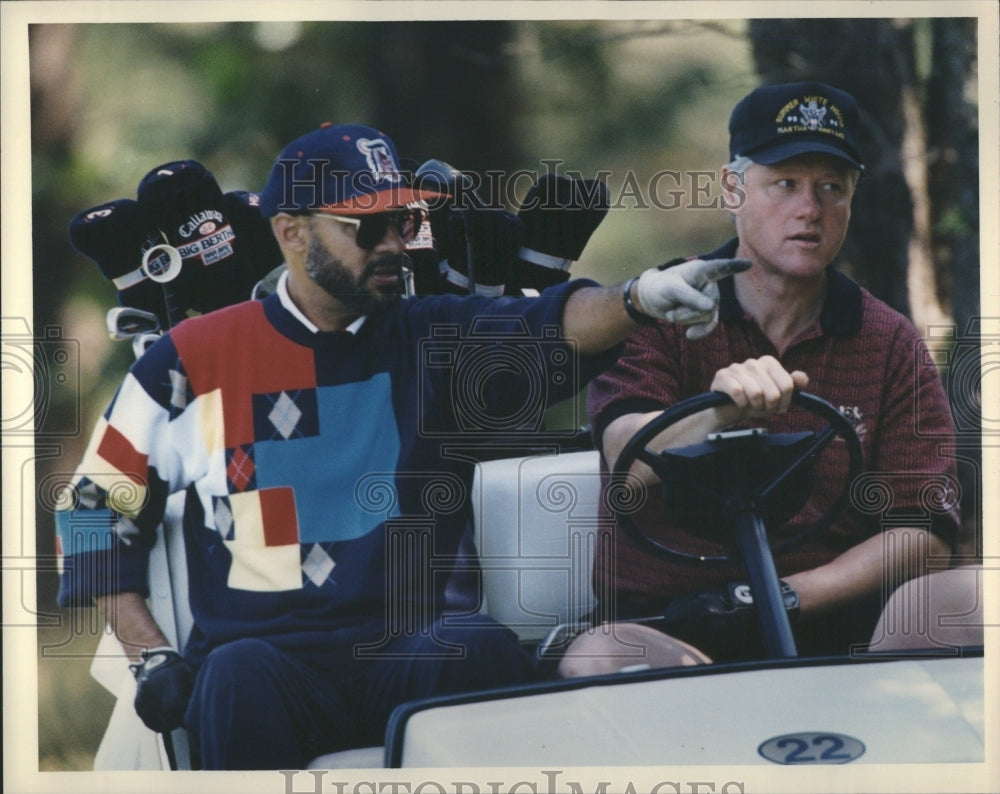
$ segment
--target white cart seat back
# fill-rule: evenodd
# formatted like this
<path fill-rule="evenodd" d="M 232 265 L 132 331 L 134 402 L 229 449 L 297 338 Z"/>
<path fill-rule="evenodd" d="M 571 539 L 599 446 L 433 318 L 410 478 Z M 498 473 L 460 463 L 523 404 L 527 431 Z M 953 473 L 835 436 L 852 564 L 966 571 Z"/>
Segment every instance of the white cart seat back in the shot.
<path fill-rule="evenodd" d="M 598 509 L 601 492 L 598 452 L 588 451 L 495 460 L 478 464 L 473 490 L 476 544 L 482 569 L 487 613 L 512 629 L 525 641 L 540 641 L 555 625 L 575 621 L 593 609 L 595 602 L 591 584 L 592 565 L 599 529 Z"/>

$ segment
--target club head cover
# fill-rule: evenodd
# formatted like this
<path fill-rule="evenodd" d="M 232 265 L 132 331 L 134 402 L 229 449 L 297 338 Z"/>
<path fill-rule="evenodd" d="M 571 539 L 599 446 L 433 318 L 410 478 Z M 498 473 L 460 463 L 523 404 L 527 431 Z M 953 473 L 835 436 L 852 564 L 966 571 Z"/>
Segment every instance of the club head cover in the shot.
<path fill-rule="evenodd" d="M 163 287 L 176 309 L 185 312 L 189 309 L 203 311 L 217 302 L 210 299 L 204 281 L 205 269 L 232 255 L 234 234 L 229 220 L 223 212 L 223 194 L 213 175 L 201 164 L 193 160 L 181 160 L 165 163 L 150 170 L 139 183 L 137 197 L 140 212 L 148 223 L 161 231 L 167 243 L 180 251 L 184 263 L 180 275 Z"/>
<path fill-rule="evenodd" d="M 268 221 L 261 216 L 258 193 L 247 191 L 233 191 L 223 194 L 220 204 L 221 213 L 227 224 L 214 233 L 227 241 L 222 244 L 229 247 L 228 254 L 202 268 L 199 293 L 191 305 L 203 313 L 250 299 L 256 284 L 283 261 L 283 257 Z M 212 237 L 208 236 L 201 239 L 211 242 Z"/>
<path fill-rule="evenodd" d="M 440 264 L 441 258 L 436 246 L 431 224 L 428 216 L 422 225 L 415 238 L 406 245 L 406 255 L 410 258 L 413 281 L 414 294 L 420 296 L 440 293 Z"/>
<path fill-rule="evenodd" d="M 460 291 L 494 297 L 504 294 L 506 283 L 510 275 L 512 264 L 522 246 L 524 230 L 521 220 L 514 214 L 503 210 L 490 208 L 478 208 L 463 210 L 453 210 L 448 219 L 448 248 L 450 252 L 449 269 L 445 279 Z"/>
<path fill-rule="evenodd" d="M 145 275 L 142 270 L 143 252 L 161 240 L 157 231 L 147 226 L 141 218 L 137 202 L 132 199 L 122 198 L 86 209 L 74 216 L 69 225 L 69 239 L 73 248 L 96 263 L 104 277 L 116 284 L 118 303 L 154 313 L 164 327 L 169 324 L 162 286 Z"/>
<path fill-rule="evenodd" d="M 429 159 L 419 166 L 414 173 L 413 187 L 436 191 L 444 196 L 428 203 L 429 216 L 434 248 L 436 253 L 436 263 L 426 254 L 408 252 L 414 261 L 417 294 L 444 293 L 467 294 L 467 290 L 447 278 L 450 269 L 449 262 L 451 257 L 449 219 L 453 211 L 471 207 L 479 208 L 485 206 L 476 193 L 473 177 L 438 159 Z"/>
<path fill-rule="evenodd" d="M 460 210 L 472 208 L 481 208 L 485 205 L 476 192 L 476 181 L 473 175 L 463 172 L 440 160 L 432 159 L 426 161 L 414 172 L 413 187 L 435 191 L 446 196 L 428 205 L 428 209 L 432 212 L 438 209 L 455 208 Z"/>
<path fill-rule="evenodd" d="M 528 288 L 540 290 L 568 279 L 571 264 L 578 260 L 592 235 L 603 220 L 610 207 L 609 190 L 601 179 L 581 179 L 549 173 L 539 178 L 525 196 L 518 213 L 524 225 L 524 242 L 513 270 L 513 277 L 508 291 Z"/>

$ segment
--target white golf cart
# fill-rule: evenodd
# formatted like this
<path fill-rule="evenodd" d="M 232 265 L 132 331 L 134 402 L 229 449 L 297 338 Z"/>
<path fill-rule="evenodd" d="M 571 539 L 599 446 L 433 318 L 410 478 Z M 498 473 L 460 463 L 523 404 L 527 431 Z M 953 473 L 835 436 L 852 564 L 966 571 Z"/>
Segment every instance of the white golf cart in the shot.
<path fill-rule="evenodd" d="M 666 425 L 725 400 L 715 393 L 684 401 L 632 439 L 612 472 L 612 492 L 636 458 L 671 477 L 715 465 L 747 475 L 727 478 L 730 489 L 719 502 L 733 519 L 733 544 L 718 559 L 740 558 L 746 566 L 769 658 L 755 662 L 650 670 L 638 655 L 628 672 L 435 698 L 403 705 L 392 714 L 383 745 L 315 758 L 310 769 L 390 767 L 510 767 L 872 764 L 983 763 L 986 756 L 983 650 L 942 645 L 921 652 L 865 653 L 839 658 L 797 658 L 772 559 L 812 532 L 823 532 L 828 519 L 771 550 L 765 522 L 809 487 L 809 465 L 835 436 L 845 440 L 856 473 L 861 453 L 850 424 L 828 403 L 799 393 L 795 403 L 828 423 L 818 432 L 772 435 L 760 432 L 721 433 L 696 446 L 661 454 L 645 447 Z M 555 627 L 578 620 L 594 607 L 591 568 L 600 521 L 601 481 L 597 451 L 584 450 L 489 460 L 478 464 L 472 493 L 477 548 L 483 572 L 485 611 L 514 630 L 526 645 L 537 646 Z M 163 738 L 144 728 L 133 709 L 134 682 L 115 639 L 106 635 L 92 665 L 92 675 L 119 698 L 96 760 L 97 769 L 185 769 L 189 758 L 183 730 Z M 172 642 L 181 648 L 192 624 L 187 604 L 183 543 L 176 521 L 180 503 L 173 502 L 151 567 L 152 611 Z M 643 533 L 612 497 L 609 501 L 622 527 L 644 539 Z M 685 554 L 645 539 L 659 553 Z M 749 456 L 758 463 L 751 467 L 732 464 Z M 829 515 L 845 503 L 849 482 Z M 718 560 L 698 558 L 690 564 L 710 564 Z"/>

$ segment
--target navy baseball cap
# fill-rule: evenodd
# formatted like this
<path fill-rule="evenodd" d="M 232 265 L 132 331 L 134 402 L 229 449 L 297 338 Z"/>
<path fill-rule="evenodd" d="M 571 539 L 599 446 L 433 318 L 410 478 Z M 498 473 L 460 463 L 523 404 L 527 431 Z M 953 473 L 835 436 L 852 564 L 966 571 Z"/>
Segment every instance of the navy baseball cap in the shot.
<path fill-rule="evenodd" d="M 261 215 L 266 218 L 284 212 L 323 211 L 348 215 L 370 214 L 407 206 L 413 202 L 441 197 L 442 193 L 412 188 L 400 167 L 396 146 L 386 134 L 369 127 L 355 124 L 341 125 L 325 124 L 288 144 L 277 158 L 260 198 Z"/>
<path fill-rule="evenodd" d="M 829 154 L 846 161 L 858 169 L 864 169 L 856 138 L 860 130 L 860 118 L 856 102 L 850 94 L 821 82 L 813 81 L 766 86 L 756 89 L 741 100 L 734 109 L 729 122 L 730 142 L 730 159 L 745 155 L 757 163 L 772 165 L 800 154 L 817 152 Z"/>

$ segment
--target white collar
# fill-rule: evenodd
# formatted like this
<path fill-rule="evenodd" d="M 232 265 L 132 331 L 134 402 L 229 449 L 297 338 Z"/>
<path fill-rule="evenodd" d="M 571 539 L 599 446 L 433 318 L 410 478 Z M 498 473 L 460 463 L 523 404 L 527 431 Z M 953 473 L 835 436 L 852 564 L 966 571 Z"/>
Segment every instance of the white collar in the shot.
<path fill-rule="evenodd" d="M 278 297 L 284 308 L 312 333 L 317 333 L 321 330 L 301 312 L 288 293 L 287 282 L 289 275 L 287 270 L 279 276 L 276 290 Z M 368 315 L 362 315 L 343 330 L 355 335 L 360 329 Z"/>

